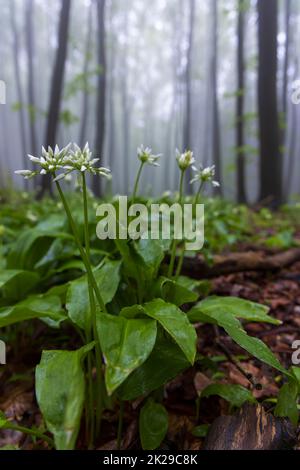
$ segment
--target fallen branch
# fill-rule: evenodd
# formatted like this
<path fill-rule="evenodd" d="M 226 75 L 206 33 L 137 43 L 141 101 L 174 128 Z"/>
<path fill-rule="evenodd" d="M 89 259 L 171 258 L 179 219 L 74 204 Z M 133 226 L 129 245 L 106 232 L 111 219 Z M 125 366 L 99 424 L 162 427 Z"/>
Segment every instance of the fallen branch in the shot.
<path fill-rule="evenodd" d="M 292 425 L 288 420 L 280 418 L 276 418 L 270 414 L 266 413 L 261 405 L 254 406 L 247 404 L 241 408 L 237 414 L 230 416 L 221 416 L 216 419 L 212 425 L 207 436 L 204 447 L 205 450 L 278 450 L 291 449 L 296 445 L 297 439 L 296 432 Z"/>
<path fill-rule="evenodd" d="M 191 258 L 187 257 L 184 259 L 182 273 L 197 279 L 206 278 L 210 278 L 228 274 L 250 271 L 272 271 L 285 268 L 300 260 L 300 248 L 294 248 L 289 250 L 271 255 L 268 255 L 264 252 L 256 252 L 252 251 L 245 253 L 232 253 L 228 255 L 218 255 L 214 256 L 212 265 L 208 265 L 202 256 Z"/>

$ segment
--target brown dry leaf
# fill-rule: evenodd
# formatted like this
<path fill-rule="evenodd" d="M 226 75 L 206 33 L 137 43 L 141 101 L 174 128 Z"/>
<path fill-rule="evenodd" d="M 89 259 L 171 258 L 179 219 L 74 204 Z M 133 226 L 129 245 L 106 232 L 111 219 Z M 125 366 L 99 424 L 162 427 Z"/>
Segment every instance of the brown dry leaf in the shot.
<path fill-rule="evenodd" d="M 210 379 L 204 374 L 200 372 L 197 372 L 194 378 L 194 385 L 196 390 L 198 394 L 202 392 L 206 387 L 212 383 L 212 380 Z"/>
<path fill-rule="evenodd" d="M 181 449 L 185 449 L 185 443 L 187 438 L 194 428 L 194 424 L 192 420 L 187 416 L 180 416 L 170 413 L 169 414 L 169 428 L 167 438 L 179 448 Z"/>
<path fill-rule="evenodd" d="M 133 444 L 137 437 L 138 431 L 138 421 L 134 419 L 126 429 L 126 433 L 123 439 L 122 445 L 122 449 L 126 450 L 130 448 Z"/>
<path fill-rule="evenodd" d="M 8 418 L 16 419 L 16 420 L 20 421 L 26 412 L 32 409 L 33 403 L 33 399 L 34 395 L 32 391 L 28 391 L 28 385 L 21 385 L 11 391 L 9 395 L 5 400 L 0 403 L 0 409 L 5 413 Z"/>

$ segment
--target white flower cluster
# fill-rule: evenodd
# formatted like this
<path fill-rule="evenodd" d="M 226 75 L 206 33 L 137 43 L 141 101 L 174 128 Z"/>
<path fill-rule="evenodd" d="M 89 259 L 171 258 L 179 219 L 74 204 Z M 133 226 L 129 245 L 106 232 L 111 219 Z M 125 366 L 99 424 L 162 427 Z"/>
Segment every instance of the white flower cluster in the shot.
<path fill-rule="evenodd" d="M 94 166 L 100 159 L 92 159 L 92 154 L 87 143 L 83 149 L 80 149 L 75 143 L 72 147 L 71 143 L 62 149 L 60 149 L 57 145 L 54 150 L 50 147 L 48 147 L 48 151 L 42 146 L 42 156 L 39 158 L 28 154 L 28 158 L 35 164 L 40 165 L 40 170 L 33 171 L 29 170 L 21 170 L 14 172 L 17 174 L 23 176 L 26 180 L 39 174 L 44 175 L 48 174 L 55 176 L 54 181 L 58 181 L 65 178 L 68 175 L 74 171 L 85 172 L 91 172 L 93 175 L 110 176 L 110 170 L 102 167 L 98 168 Z M 61 172 L 57 177 L 56 172 Z"/>
<path fill-rule="evenodd" d="M 152 154 L 152 149 L 147 147 L 145 149 L 143 145 L 141 145 L 137 150 L 137 154 L 139 159 L 142 163 L 147 164 L 154 166 L 159 166 L 158 162 L 157 164 L 158 159 L 163 155 L 160 154 L 156 155 Z"/>
<path fill-rule="evenodd" d="M 196 182 L 204 183 L 209 182 L 211 182 L 213 187 L 218 187 L 220 186 L 219 182 L 218 182 L 213 179 L 215 175 L 215 165 L 212 165 L 214 166 L 203 168 L 201 165 L 199 169 L 194 166 L 192 168 L 195 173 L 194 177 L 191 181 L 190 183 L 192 184 Z"/>
<path fill-rule="evenodd" d="M 177 149 L 176 151 L 176 159 L 179 167 L 181 171 L 185 171 L 195 163 L 195 160 L 193 156 L 193 152 L 189 150 L 184 152 L 185 153 L 180 153 Z"/>

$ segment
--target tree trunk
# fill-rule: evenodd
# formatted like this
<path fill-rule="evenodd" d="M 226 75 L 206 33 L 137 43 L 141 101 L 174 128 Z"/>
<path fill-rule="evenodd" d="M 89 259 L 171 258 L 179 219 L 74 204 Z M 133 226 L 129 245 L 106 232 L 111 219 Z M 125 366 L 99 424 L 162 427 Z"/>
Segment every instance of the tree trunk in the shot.
<path fill-rule="evenodd" d="M 222 179 L 221 174 L 222 174 L 221 165 L 221 153 L 220 130 L 220 123 L 218 99 L 218 0 L 212 0 L 212 37 L 213 49 L 211 63 L 211 73 L 212 85 L 213 101 L 212 105 L 213 109 L 212 130 L 212 152 L 213 162 L 216 167 L 216 180 L 221 183 L 222 183 Z M 214 192 L 217 194 L 222 194 L 222 186 L 221 184 L 220 188 L 215 188 Z"/>
<path fill-rule="evenodd" d="M 110 69 L 109 92 L 109 97 L 108 101 L 109 107 L 109 139 L 108 143 L 109 163 L 109 167 L 113 173 L 114 170 L 115 152 L 116 151 L 115 138 L 116 138 L 115 131 L 115 107 L 114 103 L 115 83 L 115 74 L 116 52 L 116 40 L 114 35 L 112 35 L 110 51 Z M 111 3 L 110 16 L 110 23 L 111 31 L 113 31 L 113 26 L 112 21 L 114 14 L 112 5 Z"/>
<path fill-rule="evenodd" d="M 124 15 L 124 24 L 123 29 L 125 40 L 126 41 L 123 49 L 122 70 L 123 72 L 121 78 L 121 91 L 122 113 L 122 122 L 124 145 L 123 155 L 124 175 L 124 179 L 125 193 L 128 194 L 130 190 L 129 165 L 130 155 L 130 106 L 128 94 L 128 78 L 127 55 L 128 27 L 128 10 L 129 9 L 125 8 Z"/>
<path fill-rule="evenodd" d="M 87 34 L 85 50 L 84 62 L 83 73 L 84 87 L 82 101 L 82 114 L 81 121 L 80 134 L 79 141 L 82 148 L 85 144 L 87 123 L 88 118 L 89 106 L 88 76 L 90 59 L 91 57 L 92 33 L 92 15 L 93 13 L 92 2 L 89 7 L 87 27 Z"/>
<path fill-rule="evenodd" d="M 184 146 L 183 151 L 188 150 L 192 150 L 192 132 L 191 125 L 192 103 L 192 57 L 194 34 L 194 28 L 195 6 L 195 0 L 189 0 L 190 5 L 189 10 L 189 31 L 188 42 L 187 57 L 185 77 L 186 87 L 185 117 L 184 122 L 184 133 L 183 138 Z M 192 187 L 188 181 L 187 186 L 187 192 L 190 193 L 192 192 Z M 191 169 L 188 170 L 188 180 L 192 179 L 191 178 Z"/>
<path fill-rule="evenodd" d="M 25 8 L 26 28 L 25 27 L 26 35 L 27 61 L 28 69 L 28 112 L 29 116 L 30 136 L 30 143 L 31 153 L 36 156 L 38 151 L 37 146 L 36 118 L 36 110 L 35 87 L 34 59 L 35 55 L 34 27 L 34 21 L 33 23 L 34 13 L 34 0 L 26 0 Z"/>
<path fill-rule="evenodd" d="M 277 86 L 277 62 L 278 0 L 258 0 L 258 30 L 259 52 L 258 87 L 258 97 L 260 137 L 260 199 L 265 200 L 270 197 L 272 198 L 272 206 L 276 207 L 282 202 L 282 157 L 280 151 L 280 141 L 278 121 Z"/>
<path fill-rule="evenodd" d="M 98 26 L 97 30 L 98 40 L 97 56 L 98 76 L 97 96 L 96 117 L 96 128 L 95 151 L 97 157 L 102 157 L 105 131 L 105 115 L 106 75 L 105 39 L 105 0 L 97 0 L 97 18 Z M 93 177 L 92 185 L 94 193 L 98 198 L 101 194 L 101 181 L 99 177 Z"/>
<path fill-rule="evenodd" d="M 67 56 L 68 36 L 70 19 L 71 5 L 71 0 L 62 0 L 58 34 L 58 44 L 54 68 L 52 76 L 48 116 L 47 120 L 45 142 L 46 146 L 54 147 L 56 143 L 57 129 L 58 129 L 61 100 L 63 89 L 65 66 Z M 51 178 L 47 176 L 42 178 L 42 189 L 39 195 L 40 196 L 44 195 L 46 191 L 52 192 Z"/>
<path fill-rule="evenodd" d="M 20 67 L 20 40 L 17 25 L 16 19 L 15 0 L 11 0 L 9 3 L 10 7 L 10 19 L 13 36 L 13 55 L 16 84 L 17 95 L 19 111 L 19 116 L 21 139 L 22 150 L 24 169 L 28 169 L 28 160 L 26 156 L 27 151 L 26 132 L 26 126 L 24 104 L 24 100 L 21 79 L 22 74 Z M 25 188 L 28 189 L 28 182 L 29 181 L 25 180 Z"/>
<path fill-rule="evenodd" d="M 244 107 L 245 85 L 245 59 L 244 50 L 245 28 L 245 0 L 238 0 L 238 16 L 237 37 L 238 41 L 237 62 L 238 79 L 236 111 L 236 124 L 237 168 L 237 198 L 239 203 L 246 203 L 245 175 L 245 157 L 246 159 L 244 141 Z"/>

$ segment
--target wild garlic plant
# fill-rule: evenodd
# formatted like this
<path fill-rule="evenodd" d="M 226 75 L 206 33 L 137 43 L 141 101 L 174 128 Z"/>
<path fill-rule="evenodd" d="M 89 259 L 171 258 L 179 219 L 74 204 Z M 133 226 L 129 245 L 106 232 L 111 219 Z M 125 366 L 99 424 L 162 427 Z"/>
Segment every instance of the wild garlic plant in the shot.
<path fill-rule="evenodd" d="M 91 324 L 87 326 L 85 333 L 87 344 L 95 340 L 95 345 L 96 353 L 93 361 L 92 354 L 88 353 L 88 382 L 89 398 L 87 418 L 88 422 L 90 439 L 90 445 L 98 434 L 100 425 L 104 398 L 101 393 L 104 389 L 102 383 L 103 379 L 102 366 L 102 355 L 98 338 L 96 323 L 96 313 L 98 307 L 102 312 L 106 312 L 106 307 L 99 288 L 94 276 L 93 269 L 90 259 L 90 243 L 86 173 L 106 177 L 110 176 L 110 170 L 103 167 L 94 167 L 100 159 L 92 159 L 92 154 L 87 143 L 82 151 L 75 143 L 72 147 L 71 143 L 62 149 L 56 146 L 54 150 L 49 146 L 47 150 L 42 146 L 42 156 L 38 158 L 28 154 L 30 161 L 36 165 L 40 166 L 40 170 L 22 170 L 14 172 L 28 179 L 41 175 L 50 175 L 55 183 L 78 249 L 86 270 L 88 281 L 88 286 L 91 314 Z M 83 248 L 80 238 L 79 231 L 60 183 L 64 179 L 74 172 L 81 178 L 85 235 L 84 233 L 85 245 Z M 97 373 L 97 388 L 99 392 L 94 397 L 92 381 L 92 373 L 93 363 L 95 362 Z M 96 418 L 93 412 L 94 402 L 96 402 Z"/>
<path fill-rule="evenodd" d="M 168 414 L 157 391 L 183 371 L 193 365 L 197 357 L 197 335 L 193 323 L 209 323 L 222 328 L 240 346 L 250 354 L 294 380 L 263 342 L 248 335 L 239 319 L 277 324 L 276 320 L 269 316 L 267 307 L 240 299 L 210 296 L 208 283 L 180 275 L 184 254 L 184 242 L 174 277 L 174 272 L 178 243 L 175 239 L 171 241 L 171 257 L 167 275 L 164 261 L 170 249 L 169 241 L 141 237 L 133 240 L 117 238 L 112 249 L 101 265 L 96 267 L 91 262 L 91 255 L 86 174 L 110 177 L 109 169 L 97 167 L 98 159 L 93 159 L 87 144 L 82 150 L 76 145 L 70 145 L 62 149 L 43 149 L 41 158 L 28 157 L 39 169 L 16 172 L 27 178 L 50 174 L 57 189 L 84 266 L 84 275 L 67 283 L 64 300 L 59 299 L 58 311 L 51 312 L 52 302 L 47 313 L 48 318 L 61 321 L 70 321 L 82 338 L 83 346 L 77 350 L 44 351 L 37 367 L 35 384 L 37 400 L 49 432 L 53 434 L 55 448 L 61 450 L 74 450 L 80 429 L 82 414 L 85 405 L 87 447 L 94 448 L 100 432 L 102 413 L 106 406 L 117 406 L 119 417 L 117 437 L 117 447 L 121 448 L 125 402 L 140 399 L 139 427 L 142 449 L 149 450 L 157 448 L 165 437 L 168 429 Z M 197 204 L 206 184 L 219 185 L 214 179 L 215 167 L 196 168 L 193 152 L 187 151 L 176 156 L 180 174 L 178 203 L 184 204 L 184 181 L 188 169 L 192 168 L 195 174 L 191 184 L 199 184 L 193 203 Z M 81 241 L 80 232 L 60 182 L 74 173 L 81 183 L 84 224 L 84 245 Z M 159 155 L 154 155 L 151 149 L 142 146 L 138 150 L 137 156 L 140 163 L 133 190 L 131 201 L 132 205 L 137 197 L 141 175 L 145 165 L 158 166 Z M 20 310 L 9 307 L 0 318 L 0 327 L 20 321 Z M 40 309 L 34 314 L 31 297 L 21 302 L 23 319 L 42 318 Z M 253 402 L 251 391 L 243 389 L 243 400 Z M 213 390 L 206 390 L 207 395 L 216 393 L 216 383 Z M 21 272 L 22 277 L 34 274 Z M 182 305 L 191 307 L 183 309 Z"/>

